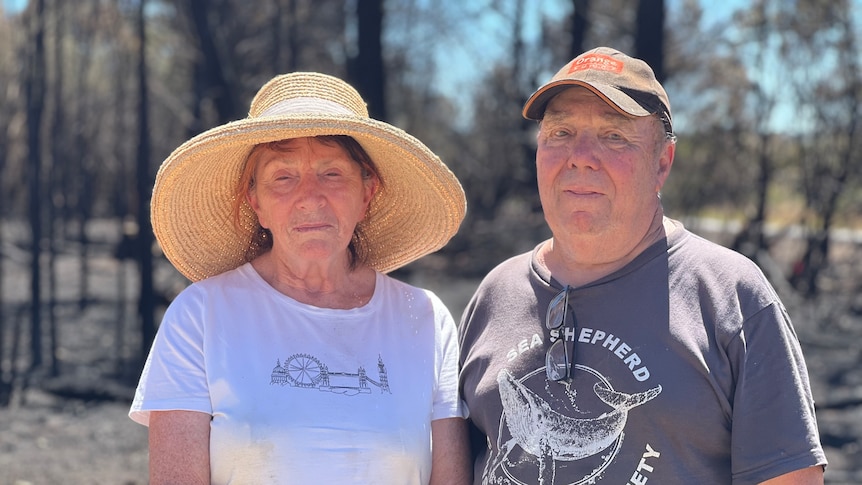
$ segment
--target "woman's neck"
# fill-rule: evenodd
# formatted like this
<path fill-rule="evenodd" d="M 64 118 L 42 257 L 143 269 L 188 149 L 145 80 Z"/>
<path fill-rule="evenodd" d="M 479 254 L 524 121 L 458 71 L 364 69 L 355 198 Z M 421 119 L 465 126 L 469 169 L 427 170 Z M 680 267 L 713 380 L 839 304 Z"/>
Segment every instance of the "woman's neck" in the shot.
<path fill-rule="evenodd" d="M 351 269 L 346 261 L 342 264 L 326 265 L 316 261 L 291 264 L 284 260 L 277 258 L 271 251 L 253 260 L 252 265 L 261 277 L 276 290 L 302 303 L 324 308 L 347 309 L 362 307 L 369 302 L 374 292 L 376 274 L 373 269 L 366 267 Z"/>

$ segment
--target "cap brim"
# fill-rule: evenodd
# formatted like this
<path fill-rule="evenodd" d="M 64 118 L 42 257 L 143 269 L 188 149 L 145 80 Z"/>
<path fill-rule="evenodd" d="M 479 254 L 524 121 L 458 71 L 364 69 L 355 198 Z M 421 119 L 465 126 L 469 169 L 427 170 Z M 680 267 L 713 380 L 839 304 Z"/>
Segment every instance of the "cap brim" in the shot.
<path fill-rule="evenodd" d="M 639 103 L 622 91 L 612 86 L 598 83 L 589 83 L 582 81 L 565 79 L 549 83 L 543 86 L 530 97 L 525 104 L 522 113 L 524 118 L 532 120 L 541 120 L 549 102 L 555 96 L 567 88 L 578 86 L 588 89 L 598 96 L 622 114 L 639 117 L 648 116 L 652 113 L 642 107 Z"/>

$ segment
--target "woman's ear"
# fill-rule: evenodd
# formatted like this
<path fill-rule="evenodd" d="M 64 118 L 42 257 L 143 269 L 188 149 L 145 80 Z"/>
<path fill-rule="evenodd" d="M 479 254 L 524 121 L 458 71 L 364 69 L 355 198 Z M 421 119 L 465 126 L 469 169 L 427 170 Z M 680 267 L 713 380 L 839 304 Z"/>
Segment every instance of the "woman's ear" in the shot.
<path fill-rule="evenodd" d="M 253 189 L 249 188 L 246 192 L 245 197 L 247 202 L 254 212 L 257 213 L 259 208 L 259 206 L 256 195 Z"/>
<path fill-rule="evenodd" d="M 364 185 L 364 193 L 363 202 L 365 205 L 367 210 L 369 206 L 372 199 L 379 189 L 380 186 L 378 178 L 372 176 L 368 178 L 363 181 Z"/>
<path fill-rule="evenodd" d="M 265 223 L 261 218 L 260 206 L 254 186 L 251 186 L 246 192 L 245 198 L 249 206 L 253 210 L 257 217 L 259 225 L 265 229 L 269 229 Z"/>

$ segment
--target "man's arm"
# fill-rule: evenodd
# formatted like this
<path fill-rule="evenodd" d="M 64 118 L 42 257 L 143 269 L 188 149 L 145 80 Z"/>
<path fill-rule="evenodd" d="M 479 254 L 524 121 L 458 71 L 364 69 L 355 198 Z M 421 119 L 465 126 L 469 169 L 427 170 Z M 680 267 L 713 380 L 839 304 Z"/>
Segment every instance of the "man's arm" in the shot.
<path fill-rule="evenodd" d="M 788 473 L 766 481 L 761 483 L 763 485 L 824 485 L 824 472 L 822 466 L 815 466 Z"/>

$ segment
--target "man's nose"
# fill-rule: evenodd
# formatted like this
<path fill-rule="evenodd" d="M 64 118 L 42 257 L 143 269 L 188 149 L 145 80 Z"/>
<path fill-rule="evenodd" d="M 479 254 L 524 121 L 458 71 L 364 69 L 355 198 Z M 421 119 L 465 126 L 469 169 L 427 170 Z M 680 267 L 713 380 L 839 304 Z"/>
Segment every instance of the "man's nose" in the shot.
<path fill-rule="evenodd" d="M 568 166 L 572 168 L 584 168 L 597 169 L 601 164 L 599 156 L 601 147 L 599 141 L 595 135 L 588 133 L 579 133 L 573 139 L 569 151 Z"/>

